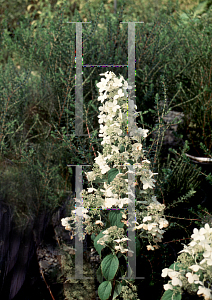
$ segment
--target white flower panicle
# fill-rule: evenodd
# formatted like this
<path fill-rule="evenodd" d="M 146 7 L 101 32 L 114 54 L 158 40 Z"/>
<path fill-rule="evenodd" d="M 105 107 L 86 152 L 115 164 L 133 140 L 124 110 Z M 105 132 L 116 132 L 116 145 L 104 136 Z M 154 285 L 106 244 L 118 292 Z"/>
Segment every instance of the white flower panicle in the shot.
<path fill-rule="evenodd" d="M 192 241 L 187 245 L 189 246 L 184 245 L 184 249 L 177 253 L 182 253 L 178 258 L 180 269 L 178 273 L 178 278 L 182 280 L 180 281 L 185 283 L 187 279 L 187 281 L 190 285 L 191 290 L 196 291 L 198 296 L 202 295 L 204 298 L 206 300 L 212 299 L 212 291 L 210 287 L 212 286 L 212 229 L 207 222 L 204 227 L 199 230 L 195 227 L 191 236 Z M 167 290 L 169 289 L 178 292 L 182 293 L 182 285 L 174 283 L 170 281 L 168 284 L 164 285 L 164 289 Z M 175 275 L 172 269 L 166 268 L 162 270 L 162 277 L 168 276 L 171 278 L 170 274 Z M 193 265 L 183 256 L 185 252 L 189 257 L 189 261 L 193 261 Z M 198 285 L 198 292 L 195 288 L 194 284 Z M 207 282 L 207 287 L 203 284 Z M 197 256 L 199 261 L 197 263 Z"/>
<path fill-rule="evenodd" d="M 129 160 L 134 161 L 134 168 L 136 176 L 140 178 L 140 181 L 143 185 L 143 192 L 146 193 L 148 189 L 153 189 L 155 181 L 152 176 L 158 173 L 152 173 L 149 169 L 150 161 L 145 159 L 141 141 L 142 139 L 147 137 L 148 129 L 138 128 L 136 124 L 129 123 L 133 125 L 133 132 L 126 136 L 128 121 L 132 122 L 133 118 L 139 114 L 135 110 L 137 107 L 132 100 L 128 99 L 128 104 L 134 107 L 133 112 L 133 116 L 128 119 L 127 111 L 128 107 L 126 99 L 127 96 L 126 89 L 132 89 L 127 83 L 122 76 L 118 79 L 113 72 L 108 72 L 99 75 L 107 77 L 97 84 L 100 94 L 98 99 L 103 105 L 99 108 L 100 112 L 98 119 L 100 125 L 99 136 L 103 138 L 101 143 L 104 147 L 103 154 L 99 153 L 95 160 L 96 165 L 93 171 L 86 173 L 88 181 L 92 182 L 99 177 L 101 178 L 111 170 L 111 167 L 120 169 L 120 165 L 128 169 L 126 165 L 130 165 Z M 165 206 L 161 204 L 157 201 L 155 195 L 148 201 L 146 201 L 146 205 L 141 214 L 144 214 L 146 208 L 146 218 L 144 223 L 135 225 L 135 230 L 142 230 L 155 242 L 161 241 L 162 236 L 165 231 L 161 229 L 168 226 L 168 221 L 165 219 L 163 214 Z M 122 177 L 132 172 L 128 170 L 123 173 L 119 172 L 110 184 L 104 183 L 104 189 L 100 189 L 99 192 L 102 193 L 102 207 L 107 208 L 114 206 L 121 208 L 129 204 L 128 179 Z M 93 196 L 94 200 L 97 190 L 89 188 L 87 193 L 83 193 L 83 202 L 89 207 L 88 195 Z M 102 244 L 108 241 L 108 236 L 106 233 L 104 238 L 100 239 Z M 118 249 L 123 253 L 124 250 L 123 245 L 116 245 L 116 250 Z M 154 250 L 157 246 L 148 245 L 147 250 Z M 83 211 L 83 217 L 86 218 L 87 211 Z M 122 190 L 122 195 L 120 192 L 120 186 Z M 122 238 L 121 243 L 125 242 Z M 119 148 L 122 144 L 122 150 Z M 76 217 L 73 219 L 76 221 Z M 127 220 L 126 225 L 128 226 Z"/>

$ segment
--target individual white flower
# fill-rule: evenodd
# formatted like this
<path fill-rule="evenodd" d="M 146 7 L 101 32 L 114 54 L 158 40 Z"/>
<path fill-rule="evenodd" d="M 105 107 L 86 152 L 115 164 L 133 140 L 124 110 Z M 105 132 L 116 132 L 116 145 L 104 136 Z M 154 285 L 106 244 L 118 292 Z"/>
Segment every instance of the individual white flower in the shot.
<path fill-rule="evenodd" d="M 115 74 L 111 71 L 106 71 L 108 72 L 102 73 L 101 72 L 100 76 L 105 76 L 108 80 L 112 78 Z"/>
<path fill-rule="evenodd" d="M 100 164 L 105 164 L 105 162 L 104 158 L 102 154 L 98 152 L 98 157 L 97 157 L 94 159 L 96 163 L 100 166 L 102 165 Z"/>
<path fill-rule="evenodd" d="M 211 290 L 205 287 L 201 286 L 199 286 L 198 289 L 199 289 L 197 293 L 198 295 L 202 295 L 206 298 L 203 299 L 207 300 L 212 299 L 212 297 Z"/>
<path fill-rule="evenodd" d="M 197 245 L 197 243 L 193 241 L 189 243 L 190 248 L 191 247 L 195 247 L 193 246 Z"/>
<path fill-rule="evenodd" d="M 115 152 L 118 153 L 119 153 L 119 147 L 117 147 L 113 145 L 111 145 L 112 148 L 111 153 Z"/>
<path fill-rule="evenodd" d="M 209 245 L 205 245 L 206 250 L 203 254 L 203 256 L 205 259 L 206 262 L 207 260 L 207 264 L 211 266 L 212 264 L 212 249 Z"/>
<path fill-rule="evenodd" d="M 157 226 L 157 223 L 149 223 L 151 224 L 147 224 L 148 228 L 149 231 L 153 229 L 153 228 Z"/>
<path fill-rule="evenodd" d="M 173 290 L 173 286 L 170 284 L 166 284 L 162 286 L 165 288 L 163 289 L 168 290 Z"/>
<path fill-rule="evenodd" d="M 191 285 L 195 280 L 199 280 L 199 275 L 190 273 L 189 271 L 186 275 L 187 279 L 188 277 L 188 281 Z"/>
<path fill-rule="evenodd" d="M 171 270 L 168 274 L 168 276 L 172 279 L 176 277 L 177 278 L 180 274 L 181 273 L 173 270 Z"/>
<path fill-rule="evenodd" d="M 114 240 L 115 242 L 120 243 L 120 242 L 130 240 L 129 238 L 121 238 L 123 239 L 118 239 Z"/>
<path fill-rule="evenodd" d="M 102 146 L 104 144 L 110 144 L 111 143 L 110 138 L 110 136 L 105 136 L 107 137 L 104 137 L 103 141 L 101 142 Z"/>
<path fill-rule="evenodd" d="M 101 93 L 106 90 L 107 92 L 107 88 L 106 83 L 110 80 L 102 78 L 101 77 L 101 82 L 100 82 L 96 85 L 99 89 L 100 94 Z"/>
<path fill-rule="evenodd" d="M 100 220 L 98 220 L 94 223 L 97 224 L 101 224 L 99 225 L 104 226 L 104 223 Z"/>
<path fill-rule="evenodd" d="M 138 132 L 142 137 L 146 138 L 147 136 L 147 134 L 149 130 L 147 129 L 138 128 Z"/>
<path fill-rule="evenodd" d="M 113 79 L 114 83 L 113 84 L 114 87 L 121 87 L 122 86 L 122 82 L 124 79 L 122 75 L 120 79 L 116 78 Z"/>
<path fill-rule="evenodd" d="M 116 204 L 116 199 L 114 198 L 105 198 L 104 207 L 109 208 L 110 208 L 114 205 L 114 201 Z"/>
<path fill-rule="evenodd" d="M 154 247 L 151 245 L 147 245 L 147 250 L 149 251 L 150 250 L 154 250 Z"/>
<path fill-rule="evenodd" d="M 145 224 L 141 224 L 137 226 L 135 226 L 135 230 L 138 229 L 144 228 L 143 227 Z M 148 230 L 148 226 L 146 225 L 146 229 L 145 228 L 143 229 L 147 230 Z"/>
<path fill-rule="evenodd" d="M 192 252 L 192 251 L 188 246 L 184 245 L 184 249 L 178 252 L 179 253 L 184 253 L 182 252 L 189 253 L 191 256 Z"/>
<path fill-rule="evenodd" d="M 165 231 L 161 229 L 157 228 L 159 227 L 154 226 L 151 230 L 153 231 L 151 232 L 154 232 L 158 234 L 158 233 L 162 235 Z"/>
<path fill-rule="evenodd" d="M 85 172 L 85 173 L 87 177 L 88 181 L 92 181 L 96 179 L 95 173 L 92 171 L 90 172 Z"/>
<path fill-rule="evenodd" d="M 192 271 L 196 272 L 200 269 L 205 269 L 198 265 L 193 265 L 188 268 L 192 269 Z M 194 279 L 197 280 L 199 279 Z"/>
<path fill-rule="evenodd" d="M 117 100 L 114 100 L 112 104 L 112 111 L 114 112 L 118 111 L 116 110 L 121 108 L 119 107 L 121 106 L 117 105 Z"/>
<path fill-rule="evenodd" d="M 205 240 L 202 240 L 198 242 L 197 246 L 194 247 L 197 248 L 200 252 L 205 249 L 206 249 L 207 245 L 208 247 L 208 242 L 205 238 Z"/>
<path fill-rule="evenodd" d="M 100 96 L 98 98 L 99 102 L 100 100 L 102 104 L 107 97 L 107 91 L 104 93 L 100 93 Z"/>
<path fill-rule="evenodd" d="M 205 233 L 206 235 L 210 235 L 211 232 L 212 234 L 212 227 L 211 229 L 208 223 L 206 223 L 205 226 Z"/>
<path fill-rule="evenodd" d="M 122 130 L 119 128 L 117 128 L 121 126 L 116 122 L 114 122 L 114 123 L 109 126 L 111 127 L 112 126 L 113 127 L 113 131 L 117 133 L 119 135 L 123 134 L 122 133 Z"/>
<path fill-rule="evenodd" d="M 99 118 L 98 123 L 100 123 L 101 124 L 105 122 L 107 118 L 107 115 L 103 114 L 102 114 L 97 117 Z"/>
<path fill-rule="evenodd" d="M 162 276 L 163 277 L 167 277 L 169 272 L 172 270 L 168 268 L 164 268 L 162 271 L 161 277 Z"/>
<path fill-rule="evenodd" d="M 90 193 L 94 191 L 98 191 L 94 188 L 88 188 L 88 193 Z"/>
<path fill-rule="evenodd" d="M 142 229 L 147 230 L 148 230 L 148 224 L 142 224 L 138 226 L 137 229 L 144 228 Z M 141 228 L 139 228 L 139 227 L 140 227 Z"/>
<path fill-rule="evenodd" d="M 145 178 L 141 178 L 141 180 L 143 184 L 143 188 L 144 190 L 148 188 L 152 188 L 156 186 L 154 185 L 153 182 L 154 181 L 156 180 L 149 178 L 148 180 Z"/>
<path fill-rule="evenodd" d="M 204 240 L 205 238 L 204 233 L 206 232 L 204 228 L 202 228 L 199 230 L 196 228 L 194 228 L 193 233 L 191 236 L 192 239 L 194 239 L 194 241 L 200 240 Z"/>
<path fill-rule="evenodd" d="M 113 187 L 108 187 L 108 186 L 104 181 L 104 186 L 105 190 L 101 189 L 99 190 L 102 191 L 104 193 L 105 197 L 110 197 L 114 196 L 113 192 L 112 191 Z"/>
<path fill-rule="evenodd" d="M 109 235 L 105 235 L 97 241 L 97 245 L 98 244 L 104 245 L 105 243 L 106 242 L 110 240 L 110 236 Z"/>
<path fill-rule="evenodd" d="M 198 280 L 199 281 L 194 281 L 195 284 L 199 284 L 203 286 L 203 282 Z"/>
<path fill-rule="evenodd" d="M 161 229 L 162 228 L 166 228 L 169 224 L 169 222 L 165 219 L 164 218 L 160 218 L 159 221 L 159 228 Z"/>
<path fill-rule="evenodd" d="M 212 266 L 212 259 L 210 258 L 204 258 L 200 263 L 200 264 L 204 264 L 206 261 L 208 266 Z"/>
<path fill-rule="evenodd" d="M 150 161 L 146 159 L 142 161 L 142 164 L 146 163 L 150 164 Z"/>
<path fill-rule="evenodd" d="M 152 220 L 152 217 L 151 216 L 147 216 L 143 218 L 143 222 L 146 222 L 148 220 Z"/>
<path fill-rule="evenodd" d="M 134 150 L 138 151 L 142 150 L 142 144 L 138 143 L 136 143 L 132 145 L 132 151 L 134 151 Z"/>
<path fill-rule="evenodd" d="M 123 253 L 126 253 L 130 250 L 126 249 L 124 249 L 120 244 L 119 246 L 115 246 L 116 251 L 117 250 L 120 250 L 122 254 Z"/>
<path fill-rule="evenodd" d="M 127 198 L 121 198 L 117 200 L 116 201 L 116 205 L 117 205 L 121 208 L 123 208 L 124 203 L 125 204 L 129 204 L 129 199 Z"/>
<path fill-rule="evenodd" d="M 120 97 L 124 97 L 124 92 L 123 94 L 122 89 L 119 89 L 118 91 L 118 95 L 116 95 L 114 96 L 114 100 Z"/>
<path fill-rule="evenodd" d="M 182 286 L 182 282 L 179 278 L 175 277 L 172 279 L 172 285 L 175 286 Z"/>
<path fill-rule="evenodd" d="M 106 165 L 102 165 L 101 168 L 101 173 L 103 174 L 107 173 L 110 169 L 110 167 L 109 166 L 105 164 Z"/>
<path fill-rule="evenodd" d="M 101 170 L 102 175 L 103 174 L 107 173 L 110 169 L 110 167 L 106 164 L 105 160 L 107 160 L 102 156 L 104 155 L 101 155 L 98 151 L 99 156 L 94 159 L 99 166 Z"/>
<path fill-rule="evenodd" d="M 152 173 L 151 170 L 148 170 L 150 177 L 150 179 L 153 175 L 157 175 L 159 173 Z M 154 197 L 156 198 L 155 195 Z M 157 199 L 156 201 L 158 202 Z M 154 181 L 155 181 L 155 180 L 154 179 Z"/>
<path fill-rule="evenodd" d="M 200 264 L 203 264 L 207 262 L 206 258 L 205 260 L 204 258 L 201 262 L 200 260 Z"/>
<path fill-rule="evenodd" d="M 67 218 L 62 218 L 61 221 L 62 226 L 64 226 L 66 230 L 70 230 L 71 228 L 69 223 L 67 222 L 71 220 L 71 217 L 65 217 Z"/>

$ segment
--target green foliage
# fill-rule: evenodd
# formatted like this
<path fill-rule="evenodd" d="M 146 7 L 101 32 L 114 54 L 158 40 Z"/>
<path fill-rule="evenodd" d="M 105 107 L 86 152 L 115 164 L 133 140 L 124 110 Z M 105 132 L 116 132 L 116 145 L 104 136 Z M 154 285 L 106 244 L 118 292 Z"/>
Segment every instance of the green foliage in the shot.
<path fill-rule="evenodd" d="M 114 255 L 113 254 L 109 254 L 102 260 L 101 265 L 102 274 L 105 278 L 107 280 L 112 280 L 115 276 L 119 266 L 119 262 L 118 258 Z"/>
<path fill-rule="evenodd" d="M 174 294 L 174 291 L 172 290 L 169 290 L 165 291 L 161 300 L 180 300 L 182 299 L 182 295 L 179 293 Z"/>
<path fill-rule="evenodd" d="M 98 253 L 100 257 L 101 260 L 101 251 L 105 246 L 106 245 L 97 244 L 97 241 L 105 235 L 102 233 L 102 230 L 96 237 L 94 240 L 94 246 Z"/>
<path fill-rule="evenodd" d="M 175 158 L 170 159 L 170 154 L 168 155 L 167 162 L 162 165 L 158 164 L 158 170 L 159 172 L 157 180 L 157 187 L 156 192 L 160 193 L 157 197 L 161 197 L 161 189 L 165 199 L 174 199 L 177 191 L 177 195 L 180 196 L 186 193 L 188 193 L 185 199 L 184 196 L 181 201 L 183 201 L 193 195 L 195 192 L 194 190 L 198 187 L 201 181 L 197 181 L 200 175 L 201 168 L 196 168 L 186 159 L 183 156 L 187 148 L 186 147 L 186 142 L 181 154 L 179 158 L 175 157 Z"/>
<path fill-rule="evenodd" d="M 96 273 L 97 279 L 99 282 L 100 283 L 104 282 L 103 281 L 103 276 L 101 268 L 101 263 Z"/>
<path fill-rule="evenodd" d="M 122 284 L 120 282 L 116 281 L 115 284 L 114 292 L 113 297 L 113 299 L 117 298 L 120 294 L 122 289 Z"/>
<path fill-rule="evenodd" d="M 180 270 L 179 265 L 179 263 L 174 263 L 168 268 L 176 271 L 179 271 Z"/>
<path fill-rule="evenodd" d="M 108 184 L 110 184 L 114 179 L 119 172 L 119 170 L 115 168 L 113 168 L 109 170 L 108 173 Z"/>
<path fill-rule="evenodd" d="M 110 281 L 105 281 L 101 283 L 98 288 L 98 294 L 101 300 L 105 300 L 109 299 L 109 297 L 111 294 L 112 289 L 112 285 Z"/>
<path fill-rule="evenodd" d="M 109 218 L 110 226 L 117 226 L 119 228 L 123 228 L 124 224 L 122 221 L 121 223 L 123 211 L 119 210 L 112 211 L 112 209 L 109 213 Z"/>

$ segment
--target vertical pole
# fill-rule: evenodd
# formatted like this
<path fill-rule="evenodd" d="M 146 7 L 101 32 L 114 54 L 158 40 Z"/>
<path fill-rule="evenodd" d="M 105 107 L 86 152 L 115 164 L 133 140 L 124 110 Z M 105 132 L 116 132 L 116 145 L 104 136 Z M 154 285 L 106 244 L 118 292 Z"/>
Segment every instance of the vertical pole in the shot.
<path fill-rule="evenodd" d="M 114 15 L 116 15 L 117 11 L 117 0 L 114 0 Z"/>

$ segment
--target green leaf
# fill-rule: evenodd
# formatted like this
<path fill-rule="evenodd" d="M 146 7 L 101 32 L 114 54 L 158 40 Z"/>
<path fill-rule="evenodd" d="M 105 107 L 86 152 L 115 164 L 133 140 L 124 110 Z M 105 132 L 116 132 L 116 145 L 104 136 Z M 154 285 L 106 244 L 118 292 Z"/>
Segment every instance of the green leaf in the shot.
<path fill-rule="evenodd" d="M 170 269 L 174 269 L 172 270 L 179 271 L 180 270 L 179 266 L 179 262 L 176 262 L 172 264 L 169 268 Z"/>
<path fill-rule="evenodd" d="M 173 300 L 181 300 L 182 298 L 182 296 L 180 292 L 176 293 L 173 297 Z"/>
<path fill-rule="evenodd" d="M 206 0 L 200 3 L 199 4 L 195 9 L 194 12 L 194 16 L 192 17 L 196 17 L 198 15 L 202 15 L 205 11 L 206 13 L 208 9 L 208 5 L 210 1 Z"/>
<path fill-rule="evenodd" d="M 175 291 L 171 290 L 166 290 L 161 299 L 162 300 L 181 300 L 182 298 L 182 294 L 179 292 L 177 292 L 177 293 L 173 295 L 173 292 Z"/>
<path fill-rule="evenodd" d="M 110 254 L 106 256 L 101 263 L 101 267 L 102 273 L 106 280 L 112 280 L 115 276 L 119 266 L 119 261 L 116 255 Z"/>
<path fill-rule="evenodd" d="M 127 273 L 128 278 L 131 278 L 132 274 L 133 276 L 132 269 L 129 264 L 129 262 L 127 268 L 128 268 Z"/>
<path fill-rule="evenodd" d="M 108 184 L 110 184 L 119 172 L 119 170 L 115 168 L 113 168 L 109 170 L 108 173 Z"/>
<path fill-rule="evenodd" d="M 122 144 L 120 147 L 120 153 L 123 153 L 125 150 L 125 148 Z"/>
<path fill-rule="evenodd" d="M 122 284 L 118 281 L 115 282 L 115 287 L 114 291 L 113 298 L 114 299 L 118 296 L 120 295 L 122 288 Z"/>
<path fill-rule="evenodd" d="M 161 300 L 172 300 L 173 290 L 166 290 L 164 294 L 163 295 Z"/>
<path fill-rule="evenodd" d="M 96 237 L 94 240 L 94 246 L 100 257 L 101 260 L 101 251 L 105 246 L 106 245 L 97 244 L 97 241 L 105 235 L 102 233 L 102 230 Z"/>
<path fill-rule="evenodd" d="M 62 75 L 64 75 L 64 74 L 61 68 L 59 66 L 59 70 Z"/>
<path fill-rule="evenodd" d="M 98 178 L 94 180 L 91 182 L 96 183 L 102 183 L 107 181 L 107 179 L 101 178 L 103 179 Z"/>
<path fill-rule="evenodd" d="M 121 280 L 122 286 L 126 286 L 127 284 L 125 280 L 123 279 Z"/>
<path fill-rule="evenodd" d="M 123 212 L 121 210 L 111 211 L 113 210 L 109 211 L 109 217 L 110 225 L 113 226 L 117 226 L 119 228 L 123 228 L 124 224 L 122 221 L 121 223 L 122 215 Z"/>
<path fill-rule="evenodd" d="M 112 290 L 112 285 L 110 281 L 105 281 L 101 283 L 98 288 L 98 295 L 101 300 L 106 300 L 110 297 Z"/>
<path fill-rule="evenodd" d="M 94 233 L 92 233 L 91 238 L 93 241 L 95 240 L 96 236 Z"/>
<path fill-rule="evenodd" d="M 100 283 L 104 282 L 103 281 L 103 277 L 101 269 L 101 265 L 100 265 L 96 273 L 97 279 L 99 282 Z"/>

